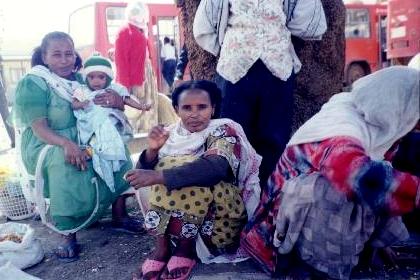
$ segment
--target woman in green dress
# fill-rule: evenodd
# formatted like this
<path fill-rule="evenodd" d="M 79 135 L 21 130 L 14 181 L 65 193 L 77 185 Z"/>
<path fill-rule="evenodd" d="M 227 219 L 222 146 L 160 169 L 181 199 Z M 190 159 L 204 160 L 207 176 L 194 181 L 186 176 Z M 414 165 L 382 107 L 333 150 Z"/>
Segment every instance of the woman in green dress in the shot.
<path fill-rule="evenodd" d="M 29 174 L 41 174 L 37 180 L 43 181 L 43 196 L 50 201 L 47 213 L 52 221 L 49 225 L 63 235 L 64 239 L 57 249 L 57 257 L 68 260 L 78 257 L 79 246 L 76 239 L 76 232 L 96 221 L 112 203 L 113 226 L 137 232 L 144 230 L 139 222 L 129 218 L 125 210 L 125 195 L 120 195 L 130 187 L 122 177 L 133 166 L 129 159 L 119 172 L 115 172 L 115 193 L 111 191 L 101 179 L 95 173 L 87 153 L 79 147 L 76 126 L 76 121 L 71 108 L 72 92 L 78 85 L 78 72 L 82 63 L 75 52 L 73 40 L 68 34 L 61 32 L 51 32 L 44 37 L 40 46 L 35 49 L 32 58 L 32 69 L 20 82 L 17 88 L 14 111 L 15 115 L 16 125 L 21 128 L 21 150 L 22 160 Z M 119 108 L 123 109 L 123 99 L 113 92 L 107 92 L 95 98 L 94 103 L 106 107 Z"/>

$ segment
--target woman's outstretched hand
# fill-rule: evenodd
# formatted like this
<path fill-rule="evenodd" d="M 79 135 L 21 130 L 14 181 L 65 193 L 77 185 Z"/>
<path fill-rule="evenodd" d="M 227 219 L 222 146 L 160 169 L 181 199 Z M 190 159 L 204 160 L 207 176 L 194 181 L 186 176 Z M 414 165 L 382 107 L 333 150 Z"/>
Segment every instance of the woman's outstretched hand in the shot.
<path fill-rule="evenodd" d="M 148 138 L 148 149 L 152 150 L 153 151 L 159 151 L 160 149 L 165 143 L 169 137 L 169 132 L 165 129 L 163 125 L 160 125 L 153 127 L 149 133 Z"/>
<path fill-rule="evenodd" d="M 149 170 L 143 169 L 134 169 L 127 172 L 124 177 L 127 182 L 133 187 L 136 189 L 149 186 L 156 184 L 164 184 L 164 180 L 162 171 Z"/>

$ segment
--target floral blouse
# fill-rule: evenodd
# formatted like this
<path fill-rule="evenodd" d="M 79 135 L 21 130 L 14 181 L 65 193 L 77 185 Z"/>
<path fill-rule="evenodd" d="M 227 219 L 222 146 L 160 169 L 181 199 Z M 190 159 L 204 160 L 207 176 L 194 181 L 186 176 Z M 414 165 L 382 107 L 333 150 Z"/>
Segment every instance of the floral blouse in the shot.
<path fill-rule="evenodd" d="M 286 20 L 282 5 L 284 1 L 274 0 L 229 0 L 230 7 L 230 11 L 227 30 L 224 39 L 217 67 L 217 71 L 222 77 L 231 82 L 235 83 L 245 76 L 248 71 L 259 58 L 275 76 L 285 81 L 289 78 L 293 70 L 296 73 L 300 70 L 301 64 L 294 50 L 291 40 L 291 35 L 285 24 Z"/>

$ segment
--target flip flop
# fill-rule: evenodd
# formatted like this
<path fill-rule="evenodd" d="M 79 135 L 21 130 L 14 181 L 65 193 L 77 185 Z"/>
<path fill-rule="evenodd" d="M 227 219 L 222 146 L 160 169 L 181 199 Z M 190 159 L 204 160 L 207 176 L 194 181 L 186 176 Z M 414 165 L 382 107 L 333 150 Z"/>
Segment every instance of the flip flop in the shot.
<path fill-rule="evenodd" d="M 142 265 L 141 272 L 141 276 L 139 276 L 135 274 L 133 276 L 133 280 L 138 280 L 143 279 L 143 276 L 151 272 L 157 272 L 157 276 L 150 278 L 150 280 L 158 280 L 162 272 L 166 265 L 166 262 L 150 259 L 146 259 Z"/>
<path fill-rule="evenodd" d="M 196 264 L 196 262 L 194 259 L 186 258 L 187 257 L 172 256 L 166 266 L 168 271 L 169 275 L 173 270 L 183 268 L 188 268 L 187 272 L 180 277 L 176 278 L 164 278 L 164 280 L 185 280 L 189 278 L 192 270 Z"/>
<path fill-rule="evenodd" d="M 80 243 L 79 245 L 76 241 L 72 241 L 65 245 L 60 245 L 56 248 L 55 253 L 56 256 L 59 261 L 66 263 L 68 263 L 76 261 L 79 259 L 80 247 Z M 71 257 L 64 257 L 59 254 L 60 251 L 67 251 L 68 255 L 74 255 Z"/>

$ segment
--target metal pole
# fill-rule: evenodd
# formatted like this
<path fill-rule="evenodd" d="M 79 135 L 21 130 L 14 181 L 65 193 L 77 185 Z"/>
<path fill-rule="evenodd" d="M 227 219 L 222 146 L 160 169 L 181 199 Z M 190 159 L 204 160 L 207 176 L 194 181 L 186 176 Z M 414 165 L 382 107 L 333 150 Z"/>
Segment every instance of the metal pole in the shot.
<path fill-rule="evenodd" d="M 9 126 L 7 122 L 8 116 L 9 118 L 8 102 L 6 97 L 5 88 L 3 81 L 3 71 L 2 62 L 2 58 L 0 55 L 0 114 L 2 118 L 5 127 L 10 139 L 12 149 L 15 145 L 15 135 L 13 127 Z"/>

